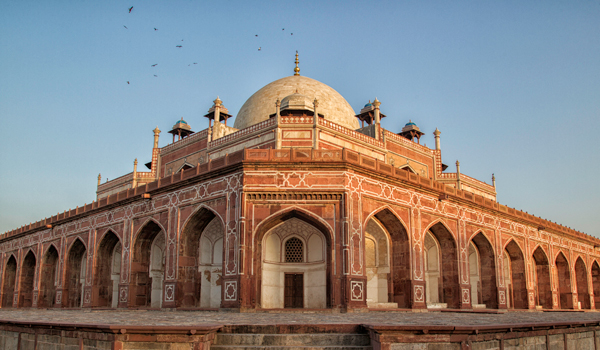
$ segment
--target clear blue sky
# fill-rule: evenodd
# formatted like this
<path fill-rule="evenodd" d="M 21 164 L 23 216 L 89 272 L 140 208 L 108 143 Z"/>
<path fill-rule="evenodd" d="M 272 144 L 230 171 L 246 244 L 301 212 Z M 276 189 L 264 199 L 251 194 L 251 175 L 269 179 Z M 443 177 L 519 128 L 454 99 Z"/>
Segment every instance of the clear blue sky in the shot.
<path fill-rule="evenodd" d="M 94 200 L 98 173 L 110 180 L 131 171 L 135 157 L 143 164 L 150 160 L 154 127 L 162 129 L 160 146 L 168 144 L 170 127 L 182 117 L 197 131 L 208 125 L 203 117 L 218 94 L 233 116 L 250 95 L 269 82 L 293 74 L 295 50 L 299 50 L 301 74 L 319 80 L 340 92 L 357 112 L 368 100 L 377 96 L 387 117 L 382 126 L 397 133 L 410 118 L 427 134 L 422 140 L 432 148 L 434 128 L 441 130 L 442 158 L 452 172 L 458 158 L 463 173 L 490 183 L 492 172 L 497 176 L 498 202 L 600 237 L 599 141 L 600 123 L 600 1 L 262 1 L 0 1 L 0 233 Z"/>

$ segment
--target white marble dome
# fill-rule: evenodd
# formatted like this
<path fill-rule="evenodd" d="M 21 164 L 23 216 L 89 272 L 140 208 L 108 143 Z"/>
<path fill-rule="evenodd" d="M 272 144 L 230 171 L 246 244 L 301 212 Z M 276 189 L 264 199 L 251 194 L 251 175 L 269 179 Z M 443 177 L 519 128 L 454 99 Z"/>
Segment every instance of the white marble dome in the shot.
<path fill-rule="evenodd" d="M 235 120 L 234 127 L 238 129 L 243 129 L 268 119 L 270 115 L 276 112 L 275 102 L 296 93 L 306 96 L 311 102 L 316 98 L 319 103 L 317 110 L 318 113 L 324 115 L 325 119 L 354 130 L 359 128 L 359 123 L 351 106 L 339 93 L 329 86 L 318 81 L 304 76 L 294 75 L 277 80 L 265 86 L 252 95 L 244 104 L 237 115 Z M 310 107 L 312 111 L 312 103 Z"/>

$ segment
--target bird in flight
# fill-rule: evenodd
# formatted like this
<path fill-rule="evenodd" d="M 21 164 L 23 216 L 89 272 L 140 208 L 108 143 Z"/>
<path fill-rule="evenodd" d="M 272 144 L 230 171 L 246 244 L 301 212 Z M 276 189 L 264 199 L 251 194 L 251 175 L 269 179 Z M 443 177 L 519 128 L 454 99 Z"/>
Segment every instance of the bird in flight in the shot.
<path fill-rule="evenodd" d="M 178 45 L 175 47 L 179 48 L 182 48 L 182 45 Z"/>
<path fill-rule="evenodd" d="M 153 64 L 153 65 L 150 66 L 153 67 L 157 66 L 157 64 Z"/>
<path fill-rule="evenodd" d="M 128 82 L 127 80 L 127 84 L 130 84 L 129 80 Z"/>
<path fill-rule="evenodd" d="M 133 6 L 129 8 L 129 12 L 130 14 L 133 8 Z"/>
<path fill-rule="evenodd" d="M 122 26 L 126 29 L 129 29 L 124 25 Z"/>
<path fill-rule="evenodd" d="M 255 36 L 256 37 L 258 37 L 257 33 Z"/>
<path fill-rule="evenodd" d="M 159 29 L 155 28 L 153 29 L 156 31 Z"/>
<path fill-rule="evenodd" d="M 154 75 L 154 77 L 157 77 L 157 75 Z"/>
<path fill-rule="evenodd" d="M 195 65 L 199 63 L 195 62 L 192 64 L 196 64 Z"/>
<path fill-rule="evenodd" d="M 282 32 L 284 29 L 286 28 L 282 28 Z"/>
<path fill-rule="evenodd" d="M 261 47 L 260 48 L 259 46 L 258 51 L 261 51 Z"/>
<path fill-rule="evenodd" d="M 290 34 L 293 35 L 293 33 Z"/>

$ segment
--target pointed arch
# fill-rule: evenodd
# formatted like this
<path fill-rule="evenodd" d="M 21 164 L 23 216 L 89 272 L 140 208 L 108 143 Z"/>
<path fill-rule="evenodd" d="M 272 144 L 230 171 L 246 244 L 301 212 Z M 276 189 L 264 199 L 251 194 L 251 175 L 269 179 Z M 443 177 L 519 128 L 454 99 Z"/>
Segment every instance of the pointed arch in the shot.
<path fill-rule="evenodd" d="M 556 257 L 555 263 L 557 272 L 558 281 L 559 304 L 559 308 L 566 309 L 573 309 L 573 303 L 571 281 L 571 276 L 569 263 L 566 257 L 562 251 L 559 251 Z"/>
<path fill-rule="evenodd" d="M 16 283 L 17 260 L 14 254 L 11 253 L 8 258 L 4 270 L 3 278 L 2 299 L 2 308 L 9 308 L 13 306 L 14 295 Z"/>
<path fill-rule="evenodd" d="M 575 265 L 575 271 L 577 292 L 578 300 L 580 304 L 582 309 L 591 309 L 590 301 L 590 297 L 588 283 L 587 269 L 583 260 L 580 255 L 576 260 Z"/>
<path fill-rule="evenodd" d="M 151 307 L 161 307 L 162 292 L 164 279 L 165 247 L 165 231 L 162 225 L 152 218 L 148 218 L 135 235 L 132 252 L 131 271 L 131 282 L 129 290 L 130 298 L 130 304 L 134 306 Z"/>
<path fill-rule="evenodd" d="M 386 279 L 383 283 L 387 282 L 388 296 L 387 301 L 396 303 L 398 308 L 410 308 L 412 304 L 411 281 L 411 254 L 409 233 L 404 223 L 389 206 L 385 206 L 370 214 L 363 225 L 365 232 L 370 220 L 377 222 L 384 230 L 387 240 L 385 242 L 390 254 L 389 261 L 389 271 Z"/>
<path fill-rule="evenodd" d="M 83 288 L 85 284 L 85 280 L 87 271 L 87 247 L 81 238 L 77 237 L 70 245 L 67 251 L 65 262 L 66 266 L 65 271 L 65 275 L 63 285 L 63 302 L 65 307 L 74 308 L 82 306 L 82 302 Z"/>
<path fill-rule="evenodd" d="M 224 232 L 225 224 L 222 217 L 214 210 L 203 204 L 201 204 L 187 219 L 182 226 L 179 247 L 179 264 L 178 287 L 181 297 L 177 299 L 178 307 L 202 307 L 202 290 L 208 287 L 207 283 L 220 281 L 221 271 L 215 271 L 214 279 L 211 278 L 203 280 L 203 275 L 208 270 L 201 268 L 200 253 L 205 247 L 201 243 L 205 230 L 211 225 L 215 226 L 214 230 L 218 231 L 219 236 L 224 238 Z M 224 254 L 221 246 L 221 261 Z M 218 301 L 219 305 L 221 299 L 219 291 Z M 208 273 L 212 273 L 209 269 Z"/>
<path fill-rule="evenodd" d="M 37 260 L 35 254 L 30 248 L 22 261 L 20 273 L 19 296 L 18 307 L 31 307 L 33 303 L 34 280 Z"/>
<path fill-rule="evenodd" d="M 437 253 L 439 273 L 433 276 L 437 276 L 437 294 L 439 297 L 439 302 L 446 304 L 448 308 L 459 308 L 461 299 L 459 280 L 458 249 L 456 241 L 452 232 L 440 218 L 428 226 L 425 232 L 428 232 L 436 243 L 430 249 L 438 248 Z M 426 289 L 432 287 L 434 282 L 430 277 L 430 281 L 426 281 Z M 426 265 L 426 271 L 428 271 L 431 260 L 429 258 Z M 436 291 L 431 290 L 428 295 L 436 295 Z M 429 254 L 435 254 L 436 252 L 430 250 Z M 422 245 L 425 247 L 425 240 Z"/>
<path fill-rule="evenodd" d="M 59 254 L 58 250 L 54 244 L 50 244 L 42 258 L 41 264 L 41 274 L 39 290 L 38 307 L 53 307 L 55 302 L 56 290 L 57 285 L 56 284 L 58 272 L 58 268 Z"/>
<path fill-rule="evenodd" d="M 94 268 L 94 274 L 92 290 L 92 303 L 94 307 L 115 307 L 117 299 L 121 262 L 121 241 L 118 235 L 113 231 L 109 229 L 105 233 L 100 240 L 96 249 Z"/>
<path fill-rule="evenodd" d="M 593 293 L 594 303 L 594 308 L 596 309 L 600 309 L 600 266 L 596 260 L 594 259 L 592 263 L 591 270 L 591 280 Z"/>
<path fill-rule="evenodd" d="M 478 259 L 478 265 L 479 281 L 475 286 L 472 284 L 471 288 L 475 287 L 478 291 L 477 295 L 478 298 L 477 303 L 480 299 L 481 304 L 485 304 L 487 308 L 497 309 L 498 305 L 496 267 L 495 265 L 496 259 L 495 253 L 492 244 L 481 230 L 470 239 L 476 248 L 478 253 L 475 258 Z M 472 300 L 472 303 L 476 303 L 476 300 Z M 471 263 L 471 258 L 469 258 L 469 263 Z"/>
<path fill-rule="evenodd" d="M 508 297 L 511 303 L 511 307 L 515 309 L 528 309 L 528 296 L 526 280 L 526 267 L 523 252 L 518 243 L 514 239 L 510 239 L 504 248 L 504 250 L 508 256 L 509 261 L 505 261 L 505 278 L 508 282 L 506 286 Z"/>
<path fill-rule="evenodd" d="M 325 307 L 330 308 L 332 304 L 331 279 L 332 248 L 333 232 L 330 225 L 321 218 L 303 209 L 294 206 L 289 208 L 284 209 L 270 215 L 259 224 L 254 232 L 253 245 L 255 254 L 254 255 L 253 265 L 258 267 L 252 270 L 255 282 L 254 299 L 257 307 L 262 307 L 263 299 L 263 270 L 262 266 L 264 258 L 265 252 L 263 245 L 267 234 L 281 225 L 287 224 L 288 220 L 296 219 L 302 222 L 318 232 L 322 240 L 321 245 L 324 245 L 323 267 L 325 274 L 324 286 L 319 285 L 315 290 L 319 296 L 323 290 Z"/>
<path fill-rule="evenodd" d="M 550 274 L 550 267 L 548 257 L 542 246 L 538 244 L 532 255 L 534 263 L 534 281 L 537 306 L 539 305 L 546 309 L 551 309 L 553 304 L 552 301 L 552 296 Z"/>

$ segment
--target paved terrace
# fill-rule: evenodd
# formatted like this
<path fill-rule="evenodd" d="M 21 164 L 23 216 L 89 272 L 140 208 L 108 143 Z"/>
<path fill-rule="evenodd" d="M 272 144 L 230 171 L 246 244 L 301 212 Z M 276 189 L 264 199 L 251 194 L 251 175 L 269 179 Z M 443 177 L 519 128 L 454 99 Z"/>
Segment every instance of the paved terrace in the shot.
<path fill-rule="evenodd" d="M 172 326 L 257 325 L 348 325 L 352 324 L 402 326 L 470 326 L 479 327 L 484 326 L 528 326 L 556 324 L 600 324 L 600 312 L 567 312 L 563 311 L 531 312 L 526 311 L 498 313 L 466 312 L 397 312 L 393 311 L 357 313 L 319 313 L 315 312 L 241 313 L 201 311 L 164 311 L 142 310 L 68 310 L 20 309 L 14 310 L 2 309 L 0 313 L 0 322 L 50 323 L 73 326 L 80 325 L 145 326 Z"/>

